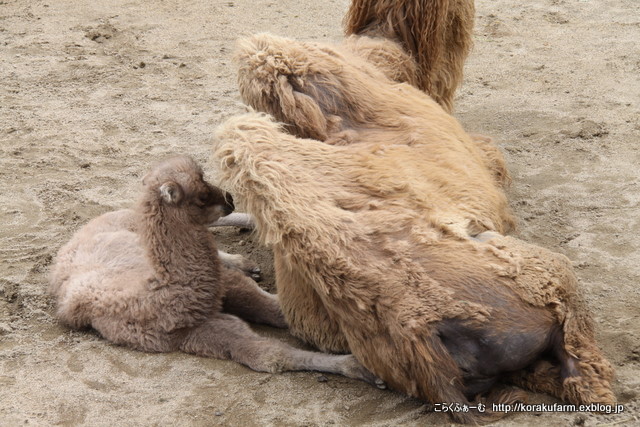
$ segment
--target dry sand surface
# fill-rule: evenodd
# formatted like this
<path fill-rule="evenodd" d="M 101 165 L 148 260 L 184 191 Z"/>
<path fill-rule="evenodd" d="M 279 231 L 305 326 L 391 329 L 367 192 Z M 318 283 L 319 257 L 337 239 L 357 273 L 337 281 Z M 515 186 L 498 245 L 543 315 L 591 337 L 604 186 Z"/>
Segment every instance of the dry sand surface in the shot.
<path fill-rule="evenodd" d="M 103 212 L 129 206 L 149 162 L 172 153 L 189 153 L 204 163 L 208 160 L 212 131 L 223 119 L 242 111 L 231 56 L 236 38 L 263 30 L 304 40 L 339 40 L 348 0 L 231 0 L 0 0 L 0 363 L 0 425 L 227 425 L 231 426 L 328 425 L 420 425 L 449 423 L 449 419 L 419 401 L 340 377 L 313 373 L 258 374 L 234 363 L 177 354 L 145 354 L 110 345 L 91 332 L 71 332 L 54 321 L 52 302 L 46 294 L 47 273 L 57 249 L 85 222 Z M 598 340 L 618 371 L 614 390 L 627 411 L 616 416 L 585 413 L 537 413 L 509 415 L 500 425 L 617 425 L 638 423 L 640 415 L 640 181 L 640 2 L 636 0 L 477 0 L 476 45 L 468 62 L 455 113 L 467 130 L 493 136 L 504 151 L 514 182 L 508 196 L 520 220 L 518 236 L 571 257 L 597 322 Z M 274 290 L 270 253 L 256 243 L 251 234 L 232 229 L 218 229 L 221 246 L 254 258 L 265 271 L 264 287 Z M 555 402 L 549 396 L 531 395 L 531 402 Z M 261 333 L 287 337 L 264 327 Z"/>

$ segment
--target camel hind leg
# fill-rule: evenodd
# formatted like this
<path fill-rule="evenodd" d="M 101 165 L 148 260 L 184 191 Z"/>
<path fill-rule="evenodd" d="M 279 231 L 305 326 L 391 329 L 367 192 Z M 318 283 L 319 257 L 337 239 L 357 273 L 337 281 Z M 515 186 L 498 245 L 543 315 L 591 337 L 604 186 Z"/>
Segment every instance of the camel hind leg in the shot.
<path fill-rule="evenodd" d="M 351 378 L 365 381 L 371 384 L 381 386 L 382 382 L 367 370 L 351 355 L 332 355 L 323 353 L 307 351 L 298 349 L 276 340 L 259 336 L 250 329 L 248 325 L 238 318 L 228 314 L 220 313 L 211 317 L 207 322 L 187 332 L 186 336 L 179 347 L 183 351 L 201 356 L 232 360 L 260 372 L 275 372 L 311 370 L 343 375 Z"/>
<path fill-rule="evenodd" d="M 605 358 L 597 346 L 590 343 L 584 343 L 580 348 L 576 348 L 575 357 L 571 356 L 570 363 L 571 367 L 570 374 L 575 368 L 575 375 L 569 375 L 563 378 L 563 386 L 562 399 L 574 404 L 587 404 L 596 403 L 612 405 L 616 403 L 616 399 L 611 387 L 611 383 L 613 379 L 613 370 L 610 364 Z M 564 366 L 562 371 L 565 372 Z"/>
<path fill-rule="evenodd" d="M 611 388 L 611 383 L 613 376 L 613 371 L 610 364 L 594 344 L 585 341 L 579 348 L 572 348 L 570 353 L 563 334 L 559 334 L 552 344 L 553 348 L 551 350 L 556 359 L 557 363 L 552 363 L 548 360 L 540 360 L 527 369 L 515 373 L 509 376 L 509 382 L 526 389 L 536 392 L 548 394 L 573 404 L 586 404 L 597 403 L 614 405 L 616 400 Z"/>
<path fill-rule="evenodd" d="M 552 311 L 560 328 L 549 344 L 548 353 L 556 360 L 554 366 L 544 361 L 539 362 L 527 371 L 515 374 L 513 382 L 531 390 L 544 391 L 572 404 L 588 404 L 592 403 L 611 404 L 615 403 L 615 397 L 611 388 L 614 372 L 612 367 L 596 344 L 594 328 L 590 313 L 581 295 L 578 282 L 571 263 L 567 257 L 513 238 L 489 233 L 481 233 L 474 238 L 481 241 L 488 239 L 488 243 L 502 250 L 507 249 L 513 253 L 519 253 L 523 261 L 519 272 L 515 278 L 515 284 L 520 288 L 519 293 L 526 302 Z M 535 289 L 535 293 L 528 290 Z"/>
<path fill-rule="evenodd" d="M 512 374 L 508 378 L 508 382 L 524 389 L 538 393 L 543 393 L 551 395 L 558 398 L 562 398 L 563 390 L 562 378 L 559 366 L 553 364 L 547 360 L 539 360 L 532 366 L 526 369 L 518 371 Z"/>
<path fill-rule="evenodd" d="M 57 306 L 56 317 L 65 324 L 74 329 L 80 329 L 90 327 L 94 314 L 94 308 L 101 295 L 93 284 L 99 281 L 101 272 L 98 270 L 92 270 L 74 276 L 57 285 L 55 291 L 55 296 L 57 300 Z"/>
<path fill-rule="evenodd" d="M 607 361 L 600 355 L 592 353 L 588 355 L 583 352 L 581 359 L 569 363 L 565 362 L 558 365 L 546 360 L 541 360 L 527 370 L 523 370 L 513 374 L 508 378 L 509 382 L 523 388 L 534 392 L 548 394 L 573 404 L 589 404 L 594 403 L 615 404 L 616 400 L 611 388 L 612 371 Z M 566 369 L 566 365 L 573 365 L 570 369 Z M 573 372 L 567 376 L 566 372 Z"/>
<path fill-rule="evenodd" d="M 566 312 L 564 318 L 561 340 L 557 347 L 556 356 L 560 361 L 563 380 L 563 399 L 574 404 L 589 404 L 596 403 L 613 405 L 616 401 L 611 385 L 614 375 L 613 368 L 596 343 L 593 321 L 589 312 L 577 288 L 577 282 L 568 259 L 560 257 L 565 268 L 567 284 Z"/>

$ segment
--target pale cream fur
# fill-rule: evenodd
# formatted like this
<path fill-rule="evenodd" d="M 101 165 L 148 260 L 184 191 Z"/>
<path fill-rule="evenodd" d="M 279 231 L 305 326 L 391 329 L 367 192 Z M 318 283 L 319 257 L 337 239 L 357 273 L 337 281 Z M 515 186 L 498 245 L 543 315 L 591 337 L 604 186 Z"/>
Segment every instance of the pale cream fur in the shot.
<path fill-rule="evenodd" d="M 56 300 L 56 316 L 64 323 L 76 329 L 91 327 L 111 342 L 144 351 L 155 352 L 183 351 L 203 356 L 234 360 L 258 371 L 275 372 L 290 370 L 317 370 L 341 374 L 373 383 L 377 381 L 352 355 L 339 356 L 300 350 L 279 341 L 256 335 L 242 319 L 283 328 L 287 326 L 280 309 L 277 297 L 260 289 L 255 282 L 238 271 L 223 266 L 218 258 L 215 242 L 206 225 L 231 212 L 233 205 L 228 195 L 204 181 L 202 170 L 190 157 L 178 156 L 159 163 L 145 176 L 141 198 L 133 209 L 107 213 L 91 221 L 83 227 L 60 250 L 51 271 L 50 291 Z"/>

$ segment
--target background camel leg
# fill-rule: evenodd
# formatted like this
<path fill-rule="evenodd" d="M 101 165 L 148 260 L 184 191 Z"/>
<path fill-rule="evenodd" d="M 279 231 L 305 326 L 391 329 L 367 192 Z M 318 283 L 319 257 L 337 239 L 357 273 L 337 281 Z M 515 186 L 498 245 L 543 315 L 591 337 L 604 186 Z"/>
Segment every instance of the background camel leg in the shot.
<path fill-rule="evenodd" d="M 216 221 L 210 225 L 211 227 L 226 226 L 234 226 L 242 228 L 252 229 L 256 226 L 252 216 L 246 213 L 239 213 L 235 212 L 220 218 Z"/>

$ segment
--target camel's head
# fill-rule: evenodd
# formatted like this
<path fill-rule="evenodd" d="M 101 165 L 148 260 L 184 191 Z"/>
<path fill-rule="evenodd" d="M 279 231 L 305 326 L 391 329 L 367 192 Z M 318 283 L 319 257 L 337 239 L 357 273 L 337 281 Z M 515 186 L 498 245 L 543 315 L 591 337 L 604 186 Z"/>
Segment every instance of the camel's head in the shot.
<path fill-rule="evenodd" d="M 206 225 L 214 222 L 221 217 L 230 214 L 234 209 L 233 199 L 230 194 L 212 185 L 205 181 L 201 167 L 190 156 L 175 156 L 160 162 L 153 166 L 149 173 L 143 178 L 143 185 L 146 191 L 146 198 L 169 209 L 178 209 L 182 211 L 196 223 Z"/>

